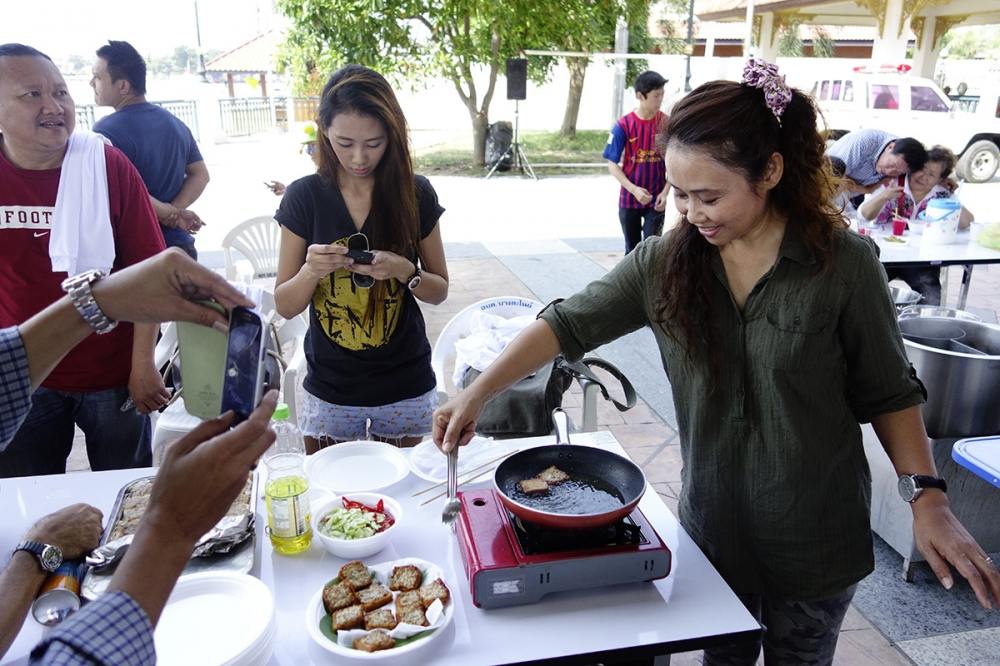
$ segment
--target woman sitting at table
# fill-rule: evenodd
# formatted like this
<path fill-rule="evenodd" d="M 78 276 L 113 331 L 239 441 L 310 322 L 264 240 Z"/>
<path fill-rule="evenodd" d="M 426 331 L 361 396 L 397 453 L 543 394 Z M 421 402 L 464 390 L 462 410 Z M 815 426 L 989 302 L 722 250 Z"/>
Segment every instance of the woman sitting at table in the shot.
<path fill-rule="evenodd" d="M 480 377 L 434 414 L 434 439 L 445 452 L 470 440 L 485 401 L 562 352 L 571 359 L 645 326 L 654 334 L 673 394 L 683 464 L 679 516 L 682 525 L 763 626 L 764 663 L 831 664 L 841 624 L 858 582 L 874 570 L 870 517 L 871 479 L 858 422 L 871 422 L 899 474 L 937 476 L 919 407 L 925 393 L 904 353 L 887 285 L 871 239 L 850 233 L 832 202 L 833 179 L 816 126 L 817 112 L 809 96 L 788 87 L 773 65 L 750 59 L 741 82 L 716 81 L 700 86 L 675 105 L 663 137 L 666 172 L 682 220 L 664 236 L 645 240 L 604 277 L 576 295 L 548 306 Z M 945 588 L 953 586 L 949 563 L 968 579 L 983 607 L 1000 598 L 1000 573 L 950 511 L 944 490 L 927 488 L 912 502 L 915 540 Z M 706 649 L 705 664 L 755 664 L 761 640 Z"/>
<path fill-rule="evenodd" d="M 868 197 L 859 209 L 859 214 L 865 219 L 879 225 L 891 225 L 894 218 L 900 217 L 910 221 L 922 222 L 919 217 L 932 199 L 953 197 L 954 183 L 949 177 L 957 162 L 953 152 L 943 146 L 934 146 L 928 153 L 928 159 L 921 170 L 900 177 L 896 185 L 889 187 L 884 186 Z M 886 267 L 889 280 L 900 279 L 922 295 L 924 304 L 940 305 L 941 299 L 940 267 Z M 958 227 L 965 230 L 973 219 L 972 213 L 963 206 Z"/>
<path fill-rule="evenodd" d="M 317 173 L 289 184 L 275 216 L 282 228 L 275 301 L 278 312 L 288 319 L 309 308 L 310 327 L 304 345 L 309 369 L 303 385 L 305 393 L 299 419 L 308 452 L 339 441 L 375 439 L 413 446 L 428 432 L 436 398 L 435 377 L 430 365 L 431 351 L 417 298 L 435 305 L 444 301 L 448 290 L 447 271 L 438 220 L 443 210 L 428 179 L 413 175 L 405 117 L 389 84 L 378 72 L 357 65 L 347 65 L 333 74 L 323 90 L 318 113 Z"/>

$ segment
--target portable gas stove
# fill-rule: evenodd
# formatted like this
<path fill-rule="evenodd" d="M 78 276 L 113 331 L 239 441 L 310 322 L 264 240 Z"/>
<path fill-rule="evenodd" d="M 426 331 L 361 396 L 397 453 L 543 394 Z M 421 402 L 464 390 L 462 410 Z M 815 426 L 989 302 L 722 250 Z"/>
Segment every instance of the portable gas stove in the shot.
<path fill-rule="evenodd" d="M 535 603 L 548 593 L 620 584 L 649 581 L 666 577 L 671 568 L 671 552 L 637 507 L 627 518 L 610 525 L 592 530 L 558 530 L 523 522 L 504 507 L 491 489 L 457 493 L 462 505 L 457 531 L 462 559 L 471 588 L 473 602 L 477 607 L 494 608 Z"/>

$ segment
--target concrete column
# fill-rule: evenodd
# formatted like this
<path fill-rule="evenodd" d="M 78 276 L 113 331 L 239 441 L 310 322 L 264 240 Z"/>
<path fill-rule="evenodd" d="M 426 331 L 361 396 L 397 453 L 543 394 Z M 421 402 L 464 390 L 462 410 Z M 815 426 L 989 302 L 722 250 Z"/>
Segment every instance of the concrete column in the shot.
<path fill-rule="evenodd" d="M 874 42 L 871 60 L 874 67 L 886 64 L 901 64 L 906 58 L 907 39 L 905 31 L 900 31 L 900 25 L 903 12 L 904 0 L 887 0 L 885 7 L 885 12 L 880 29 L 880 33 Z"/>
<path fill-rule="evenodd" d="M 759 38 L 760 42 L 756 51 L 756 55 L 766 61 L 772 63 L 776 61 L 778 50 L 778 40 L 774 28 L 774 12 L 761 13 L 761 25 Z"/>
<path fill-rule="evenodd" d="M 939 45 L 934 44 L 934 34 L 937 23 L 936 16 L 927 16 L 923 21 L 920 34 L 916 35 L 918 46 L 914 54 L 913 73 L 918 76 L 933 78 L 935 72 L 936 64 L 940 51 Z"/>
<path fill-rule="evenodd" d="M 705 40 L 704 57 L 709 58 L 714 57 L 714 51 L 715 41 L 714 30 L 705 35 Z"/>
<path fill-rule="evenodd" d="M 615 68 L 612 103 L 612 125 L 623 115 L 623 100 L 624 92 L 627 86 L 626 77 L 626 58 L 616 58 L 614 64 Z M 616 27 L 615 40 L 615 54 L 627 54 L 629 41 L 628 29 L 624 19 L 620 18 Z"/>
<path fill-rule="evenodd" d="M 754 53 L 753 44 L 753 39 L 755 8 L 754 0 L 747 0 L 746 4 L 744 48 L 743 55 L 745 59 L 750 57 Z"/>

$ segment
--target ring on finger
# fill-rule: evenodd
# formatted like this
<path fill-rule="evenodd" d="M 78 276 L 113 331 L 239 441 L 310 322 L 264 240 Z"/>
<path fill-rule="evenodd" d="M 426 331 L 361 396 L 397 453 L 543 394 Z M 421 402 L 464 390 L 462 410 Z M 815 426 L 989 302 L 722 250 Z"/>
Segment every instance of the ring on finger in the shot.
<path fill-rule="evenodd" d="M 995 566 L 995 563 L 991 556 L 987 555 L 983 555 L 983 559 L 984 559 L 986 563 L 990 564 L 991 566 Z"/>

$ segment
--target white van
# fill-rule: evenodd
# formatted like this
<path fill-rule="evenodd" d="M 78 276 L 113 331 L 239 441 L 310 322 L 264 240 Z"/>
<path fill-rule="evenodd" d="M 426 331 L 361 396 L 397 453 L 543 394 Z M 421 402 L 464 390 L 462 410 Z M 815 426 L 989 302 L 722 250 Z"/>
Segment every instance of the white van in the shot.
<path fill-rule="evenodd" d="M 974 112 L 959 111 L 955 105 L 931 79 L 907 76 L 905 66 L 896 71 L 871 73 L 859 68 L 846 75 L 817 80 L 810 91 L 823 114 L 827 136 L 835 139 L 850 131 L 865 128 L 881 129 L 901 136 L 913 136 L 928 146 L 939 144 L 950 148 L 959 158 L 955 174 L 966 181 L 978 183 L 991 181 L 1000 165 L 1000 88 L 993 88 L 981 96 Z"/>

